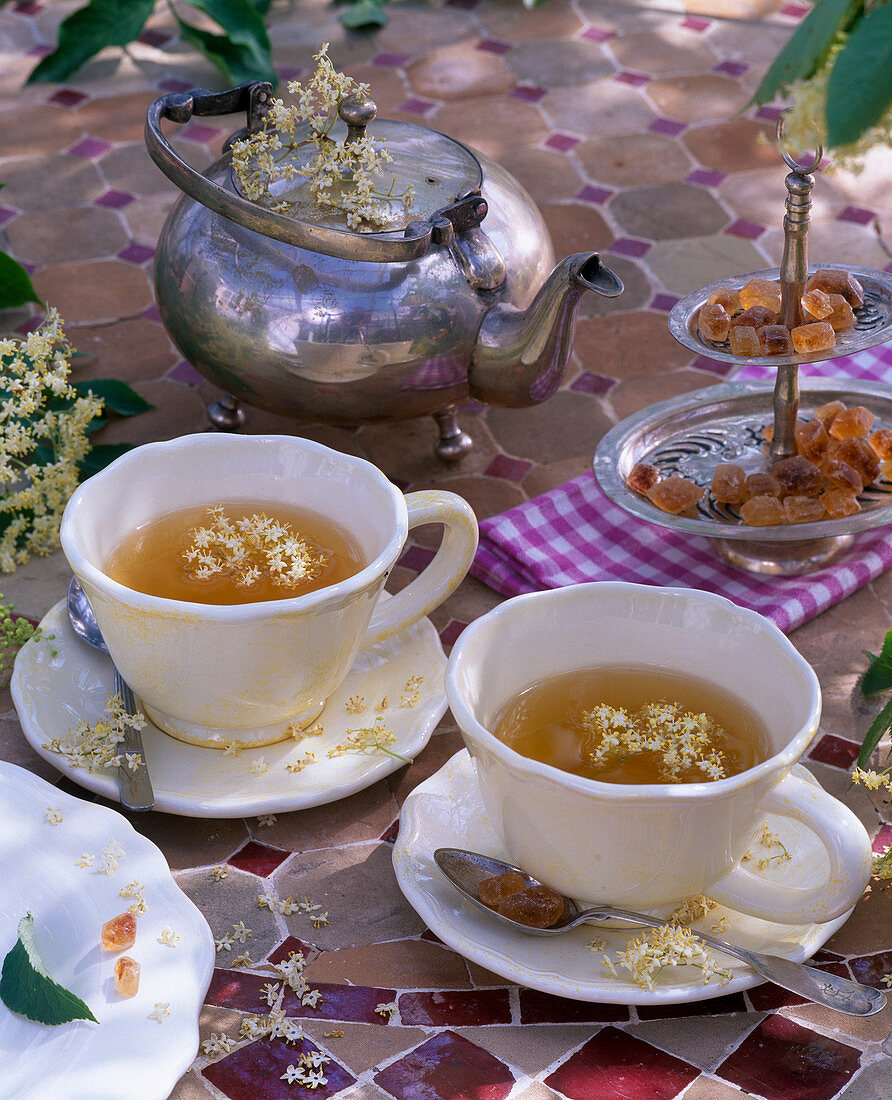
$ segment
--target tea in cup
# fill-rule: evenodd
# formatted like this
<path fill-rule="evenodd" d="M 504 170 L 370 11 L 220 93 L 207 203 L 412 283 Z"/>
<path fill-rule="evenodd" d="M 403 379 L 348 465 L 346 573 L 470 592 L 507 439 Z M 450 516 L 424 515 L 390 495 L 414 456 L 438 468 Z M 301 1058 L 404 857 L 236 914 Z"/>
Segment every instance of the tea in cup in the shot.
<path fill-rule="evenodd" d="M 477 547 L 477 524 L 471 507 L 456 494 L 433 490 L 404 495 L 372 464 L 298 437 L 217 435 L 208 433 L 139 446 L 77 488 L 64 513 L 61 529 L 62 548 L 88 597 L 113 660 L 153 722 L 172 736 L 196 745 L 223 747 L 229 740 L 254 747 L 278 741 L 315 720 L 327 700 L 346 677 L 358 652 L 402 631 L 437 607 L 463 580 Z M 395 596 L 381 599 L 384 583 L 404 545 L 409 529 L 427 523 L 443 523 L 445 533 L 436 555 L 420 575 Z"/>
<path fill-rule="evenodd" d="M 772 622 L 717 595 L 605 581 L 512 598 L 470 625 L 454 646 L 445 674 L 448 701 L 475 764 L 483 803 L 514 864 L 552 888 L 586 905 L 605 904 L 660 912 L 701 894 L 741 912 L 784 924 L 828 921 L 850 910 L 868 882 L 872 860 L 869 837 L 853 813 L 795 767 L 817 733 L 821 710 L 820 686 L 813 670 Z M 826 870 L 817 881 L 783 883 L 780 873 L 770 879 L 752 872 L 744 858 L 768 814 L 791 818 L 815 832 L 826 851 Z"/>

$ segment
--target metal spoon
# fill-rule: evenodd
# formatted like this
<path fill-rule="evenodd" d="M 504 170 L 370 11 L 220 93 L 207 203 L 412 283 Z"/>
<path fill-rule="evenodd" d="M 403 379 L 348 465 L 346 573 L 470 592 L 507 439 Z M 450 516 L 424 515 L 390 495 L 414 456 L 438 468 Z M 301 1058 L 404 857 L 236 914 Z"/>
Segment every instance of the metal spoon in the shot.
<path fill-rule="evenodd" d="M 606 906 L 602 906 L 581 910 L 573 900 L 563 896 L 564 914 L 549 928 L 535 928 L 515 921 L 490 908 L 479 900 L 478 889 L 481 881 L 491 876 L 513 871 L 522 874 L 528 885 L 539 885 L 538 881 L 518 868 L 495 858 L 460 849 L 441 848 L 434 851 L 434 858 L 441 871 L 467 898 L 493 918 L 525 934 L 543 936 L 557 935 L 583 924 L 617 919 L 648 927 L 660 927 L 666 922 L 647 915 Z M 852 1015 L 865 1016 L 877 1013 L 886 1005 L 887 997 L 882 991 L 818 969 L 786 959 L 741 948 L 698 931 L 696 935 L 705 944 L 741 960 L 765 978 L 814 1002 Z"/>
<path fill-rule="evenodd" d="M 120 746 L 122 753 L 139 753 L 141 762 L 134 772 L 122 765 L 118 769 L 120 800 L 124 807 L 136 811 L 152 810 L 154 803 L 154 796 L 140 731 L 128 726 L 125 730 L 125 737 Z M 72 577 L 68 590 L 67 603 L 68 616 L 75 633 L 85 642 L 109 656 L 109 650 L 103 638 L 91 607 L 77 577 Z M 132 692 L 112 661 L 115 692 L 120 695 L 127 714 L 136 714 L 137 710 Z"/>

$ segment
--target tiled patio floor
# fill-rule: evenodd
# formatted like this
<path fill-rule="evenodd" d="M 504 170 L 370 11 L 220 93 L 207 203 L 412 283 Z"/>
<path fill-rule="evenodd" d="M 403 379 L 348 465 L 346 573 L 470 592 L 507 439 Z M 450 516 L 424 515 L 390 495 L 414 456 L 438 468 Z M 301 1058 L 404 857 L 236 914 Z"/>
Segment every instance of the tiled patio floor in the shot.
<path fill-rule="evenodd" d="M 429 125 L 482 150 L 518 176 L 544 213 L 558 256 L 594 248 L 626 284 L 622 297 L 583 299 L 572 358 L 558 394 L 528 410 L 464 406 L 460 419 L 476 445 L 460 466 L 443 466 L 432 455 L 433 420 L 345 428 L 305 425 L 249 408 L 247 430 L 298 433 L 370 459 L 405 490 L 436 486 L 461 493 L 482 520 L 588 471 L 597 440 L 619 420 L 655 401 L 725 380 L 728 365 L 689 353 L 668 335 L 667 313 L 680 296 L 710 280 L 780 262 L 785 170 L 772 144 L 778 109 L 746 107 L 765 69 L 808 8 L 775 0 L 555 0 L 529 11 L 517 0 L 391 3 L 389 26 L 373 34 L 346 33 L 323 0 L 279 0 L 270 17 L 275 63 L 288 79 L 304 74 L 323 40 L 337 65 L 371 86 L 381 115 Z M 388 879 L 371 920 L 362 890 L 369 865 L 386 880 L 395 820 L 406 794 L 462 746 L 449 715 L 415 765 L 366 792 L 328 807 L 279 816 L 278 822 L 186 820 L 155 814 L 134 823 L 164 849 L 181 886 L 204 909 L 215 932 L 244 917 L 261 889 L 293 892 L 308 861 L 341 885 L 322 899 L 333 921 L 320 938 L 308 924 L 288 923 L 311 956 L 308 978 L 323 991 L 322 1011 L 307 1012 L 305 1048 L 329 1053 L 328 1085 L 313 1094 L 355 1100 L 543 1100 L 553 1096 L 576 1100 L 726 1100 L 743 1092 L 773 1100 L 865 1100 L 892 1095 L 892 1064 L 879 1048 L 892 1028 L 892 1008 L 864 1022 L 835 1015 L 771 987 L 665 1010 L 579 1004 L 520 989 L 457 956 L 435 940 Z M 105 442 L 142 442 L 206 429 L 205 405 L 220 395 L 172 347 L 153 302 L 154 245 L 176 193 L 145 153 L 142 134 L 147 103 L 165 91 L 221 86 L 217 73 L 175 36 L 162 5 L 148 33 L 126 53 L 105 53 L 64 85 L 21 86 L 75 2 L 6 3 L 0 19 L 0 245 L 29 267 L 39 294 L 62 313 L 77 349 L 76 378 L 125 378 L 156 407 L 151 413 L 104 429 Z M 856 691 L 865 648 L 877 648 L 889 624 L 892 582 L 887 575 L 796 632 L 792 640 L 818 671 L 825 694 L 824 736 L 812 752 L 812 768 L 831 793 L 845 797 L 874 833 L 884 821 L 866 796 L 847 791 L 847 767 L 871 717 Z M 813 195 L 811 257 L 892 270 L 887 231 L 892 213 L 892 157 L 876 155 L 863 176 L 820 176 Z M 280 1041 L 260 1040 L 217 1060 L 202 1054 L 172 1094 L 175 1100 L 303 1096 L 278 1078 L 295 1053 Z M 877 984 L 892 967 L 892 890 L 877 885 L 818 958 Z M 237 1029 L 242 1012 L 255 1006 L 262 973 L 231 971 L 221 959 L 202 1019 L 202 1034 Z M 39 617 L 63 595 L 69 570 L 60 554 L 0 579 L 0 588 L 27 615 Z M 499 602 L 499 596 L 470 578 L 432 617 L 448 649 L 465 624 Z M 190 123 L 175 139 L 176 149 L 197 168 L 210 164 L 238 119 Z M 22 742 L 8 695 L 2 695 L 1 755 L 52 779 L 56 774 Z M 393 574 L 402 585 L 427 558 L 425 532 Z M 0 333 L 28 330 L 38 315 L 31 309 L 0 314 Z M 284 923 L 268 944 L 267 956 L 283 957 Z M 391 1020 L 374 1014 L 375 1004 L 396 999 L 398 1012 Z M 216 884 L 207 868 L 224 862 L 230 875 Z M 887 846 L 892 825 L 882 825 L 877 846 Z"/>

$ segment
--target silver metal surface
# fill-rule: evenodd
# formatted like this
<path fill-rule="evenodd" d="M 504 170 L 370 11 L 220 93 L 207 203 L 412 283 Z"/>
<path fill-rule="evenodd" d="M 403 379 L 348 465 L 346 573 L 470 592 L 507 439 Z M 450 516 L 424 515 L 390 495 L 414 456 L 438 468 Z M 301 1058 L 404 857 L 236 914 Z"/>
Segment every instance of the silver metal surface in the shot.
<path fill-rule="evenodd" d="M 134 772 L 122 765 L 118 769 L 120 798 L 123 806 L 134 811 L 147 811 L 153 808 L 154 796 L 140 731 L 128 726 L 125 730 L 125 739 L 120 745 L 121 753 L 139 753 L 141 762 Z M 86 595 L 76 577 L 72 577 L 68 588 L 67 607 L 69 620 L 76 635 L 88 644 L 110 657 L 108 648 L 101 633 Z M 121 696 L 125 711 L 131 715 L 138 713 L 132 691 L 121 676 L 113 661 L 114 691 Z"/>
<path fill-rule="evenodd" d="M 582 924 L 595 924 L 616 920 L 650 928 L 663 927 L 666 921 L 648 915 L 607 906 L 580 909 L 576 902 L 562 895 L 565 912 L 555 925 L 547 928 L 537 928 L 514 921 L 483 904 L 479 898 L 479 885 L 485 878 L 510 872 L 519 872 L 529 885 L 540 885 L 536 879 L 509 863 L 477 853 L 455 848 L 439 848 L 434 853 L 434 860 L 445 876 L 465 897 L 492 918 L 523 934 L 542 936 L 559 935 Z M 765 978 L 814 1002 L 851 1015 L 868 1016 L 881 1011 L 887 1003 L 887 997 L 882 991 L 807 965 L 773 955 L 745 949 L 694 929 L 694 934 L 706 945 L 739 959 Z"/>
<path fill-rule="evenodd" d="M 850 517 L 760 528 L 741 524 L 736 506 L 715 503 L 708 492 L 693 515 L 673 516 L 659 509 L 641 495 L 628 488 L 626 480 L 634 464 L 644 461 L 658 466 L 665 475 L 681 474 L 708 490 L 718 462 L 736 463 L 747 472 L 766 471 L 772 461 L 762 430 L 772 425 L 771 382 L 738 382 L 709 387 L 655 404 L 620 422 L 600 442 L 594 460 L 594 473 L 603 491 L 627 512 L 651 523 L 685 533 L 738 543 L 807 543 L 817 539 L 833 539 L 892 523 L 892 483 L 880 479 L 860 494 L 861 512 Z M 877 417 L 877 427 L 892 426 L 892 389 L 880 383 L 805 378 L 800 398 L 803 417 L 809 417 L 817 406 L 836 400 L 870 409 Z"/>

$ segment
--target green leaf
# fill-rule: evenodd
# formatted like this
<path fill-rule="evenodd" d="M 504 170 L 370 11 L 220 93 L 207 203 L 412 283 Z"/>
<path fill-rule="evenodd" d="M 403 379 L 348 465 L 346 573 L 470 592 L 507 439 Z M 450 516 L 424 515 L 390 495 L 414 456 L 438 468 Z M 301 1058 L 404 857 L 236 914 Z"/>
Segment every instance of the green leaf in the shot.
<path fill-rule="evenodd" d="M 0 997 L 10 1010 L 35 1021 L 49 1025 L 57 1025 L 80 1019 L 98 1021 L 84 1002 L 53 979 L 40 958 L 34 943 L 32 915 L 28 913 L 19 921 L 17 942 L 4 959 L 0 981 Z"/>
<path fill-rule="evenodd" d="M 4 252 L 0 252 L 0 310 L 12 308 L 31 302 L 40 303 L 27 270 Z"/>
<path fill-rule="evenodd" d="M 832 43 L 837 31 L 848 23 L 850 16 L 860 9 L 862 0 L 819 0 L 774 60 L 750 102 L 757 104 L 770 103 L 781 90 L 797 80 L 806 79 L 812 75 Z"/>
<path fill-rule="evenodd" d="M 862 681 L 862 692 L 865 696 L 892 689 L 892 628 L 886 634 L 880 655 L 868 654 L 871 658 L 871 663 Z"/>
<path fill-rule="evenodd" d="M 28 78 L 27 83 L 41 81 L 62 82 L 103 49 L 110 46 L 124 47 L 138 37 L 153 10 L 155 0 L 90 0 L 89 4 L 70 15 L 60 25 L 56 50 L 40 61 Z"/>
<path fill-rule="evenodd" d="M 133 449 L 133 444 L 100 444 L 92 447 L 81 463 L 78 478 L 82 481 L 103 469 L 120 456 Z"/>
<path fill-rule="evenodd" d="M 269 52 L 256 45 L 246 45 L 232 42 L 228 37 L 211 33 L 194 27 L 177 16 L 183 38 L 198 48 L 221 71 L 228 82 L 238 84 L 254 80 L 266 80 L 276 86 L 278 82 L 278 75 L 273 67 Z"/>
<path fill-rule="evenodd" d="M 356 29 L 374 26 L 385 26 L 388 22 L 388 17 L 383 6 L 383 1 L 380 3 L 375 0 L 356 0 L 340 14 L 339 19 L 342 25 L 350 29 Z"/>
<path fill-rule="evenodd" d="M 155 408 L 125 382 L 117 379 L 76 380 L 72 385 L 78 395 L 85 396 L 91 393 L 102 400 L 107 410 L 122 416 L 133 416 Z"/>
<path fill-rule="evenodd" d="M 265 16 L 269 11 L 272 5 L 272 0 L 251 0 L 253 6 L 261 16 Z"/>
<path fill-rule="evenodd" d="M 878 122 L 892 102 L 892 7 L 886 5 L 874 10 L 857 24 L 836 58 L 828 83 L 826 112 L 829 148 L 837 148 L 855 141 L 868 129 Z"/>
<path fill-rule="evenodd" d="M 863 768 L 869 763 L 872 754 L 883 737 L 892 727 L 892 699 L 883 708 L 871 725 L 864 738 L 861 749 L 856 760 L 856 765 Z"/>

